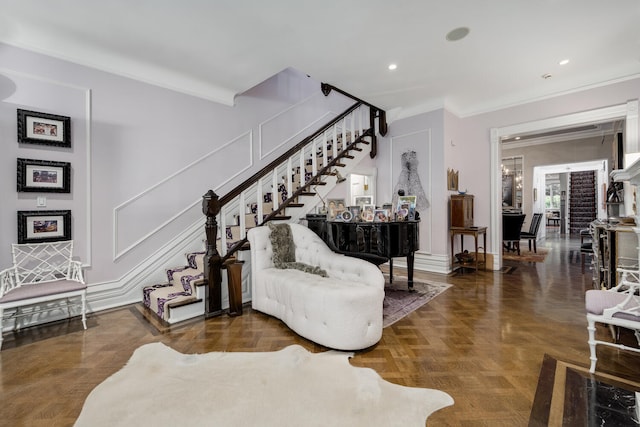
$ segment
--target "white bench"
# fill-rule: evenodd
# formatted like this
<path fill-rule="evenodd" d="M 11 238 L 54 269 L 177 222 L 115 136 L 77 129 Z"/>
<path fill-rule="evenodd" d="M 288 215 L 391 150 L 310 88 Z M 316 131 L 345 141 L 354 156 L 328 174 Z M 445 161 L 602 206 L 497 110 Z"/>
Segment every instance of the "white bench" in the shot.
<path fill-rule="evenodd" d="M 80 262 L 72 260 L 73 246 L 73 241 L 59 241 L 46 243 L 24 244 L 12 244 L 13 267 L 0 271 L 0 349 L 2 344 L 3 320 L 14 318 L 14 330 L 20 327 L 18 320 L 24 317 L 54 310 L 66 309 L 67 317 L 71 317 L 70 307 L 78 302 L 71 299 L 80 297 L 81 312 L 84 329 L 86 329 L 86 295 L 87 287 L 84 281 Z M 59 301 L 63 304 L 52 307 L 49 303 Z M 22 307 L 31 307 L 26 311 L 22 311 Z"/>

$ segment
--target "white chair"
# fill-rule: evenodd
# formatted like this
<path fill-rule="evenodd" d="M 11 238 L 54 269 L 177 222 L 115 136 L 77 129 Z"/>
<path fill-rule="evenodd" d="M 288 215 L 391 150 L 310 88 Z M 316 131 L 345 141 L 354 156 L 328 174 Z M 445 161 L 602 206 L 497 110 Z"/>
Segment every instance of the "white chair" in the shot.
<path fill-rule="evenodd" d="M 640 271 L 619 268 L 618 272 L 622 273 L 619 285 L 609 290 L 590 290 L 586 292 L 585 302 L 587 313 L 588 330 L 591 362 L 590 372 L 594 374 L 597 360 L 596 347 L 599 344 L 640 353 L 640 349 L 615 342 L 616 335 L 614 331 L 615 327 L 627 328 L 635 331 L 636 338 L 640 344 Z M 609 325 L 612 331 L 614 342 L 605 341 L 596 339 L 595 334 L 595 322 Z"/>

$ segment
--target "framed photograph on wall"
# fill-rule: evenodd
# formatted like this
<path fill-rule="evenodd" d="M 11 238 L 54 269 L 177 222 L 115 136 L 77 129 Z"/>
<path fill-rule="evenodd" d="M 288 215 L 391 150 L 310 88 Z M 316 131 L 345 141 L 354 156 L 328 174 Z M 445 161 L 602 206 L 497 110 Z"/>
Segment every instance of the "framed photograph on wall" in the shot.
<path fill-rule="evenodd" d="M 49 161 L 17 158 L 17 192 L 41 192 L 70 193 L 70 179 L 71 163 L 65 162 Z"/>
<path fill-rule="evenodd" d="M 36 243 L 71 240 L 71 210 L 59 210 L 57 211 L 17 211 L 17 220 L 18 243 Z"/>
<path fill-rule="evenodd" d="M 56 115 L 25 110 L 17 109 L 17 128 L 18 142 L 23 143 L 49 145 L 63 147 L 71 147 L 71 134 L 70 117 Z"/>
<path fill-rule="evenodd" d="M 452 169 L 448 169 L 447 174 L 447 189 L 450 191 L 458 191 L 459 172 Z"/>

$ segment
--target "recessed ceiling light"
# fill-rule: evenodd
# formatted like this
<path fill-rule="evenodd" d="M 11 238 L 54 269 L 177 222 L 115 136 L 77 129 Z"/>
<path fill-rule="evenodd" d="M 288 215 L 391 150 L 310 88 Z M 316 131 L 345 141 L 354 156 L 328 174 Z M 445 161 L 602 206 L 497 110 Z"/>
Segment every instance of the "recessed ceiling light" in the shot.
<path fill-rule="evenodd" d="M 446 34 L 446 40 L 451 41 L 456 41 L 460 40 L 464 38 L 469 34 L 470 30 L 468 27 L 459 27 L 452 30 Z"/>
<path fill-rule="evenodd" d="M 398 64 L 393 63 L 389 64 L 388 68 L 389 70 L 393 70 L 397 69 L 397 65 Z"/>
<path fill-rule="evenodd" d="M 565 60 L 561 60 L 559 63 L 559 65 L 565 65 L 569 63 L 571 61 L 568 59 L 563 59 Z"/>

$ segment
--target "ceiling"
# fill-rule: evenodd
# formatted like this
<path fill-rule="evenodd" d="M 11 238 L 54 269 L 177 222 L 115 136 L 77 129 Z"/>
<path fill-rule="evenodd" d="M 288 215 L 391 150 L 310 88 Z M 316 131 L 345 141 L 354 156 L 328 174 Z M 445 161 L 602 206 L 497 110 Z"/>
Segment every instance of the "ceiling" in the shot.
<path fill-rule="evenodd" d="M 296 68 L 317 80 L 330 83 L 389 112 L 389 117 L 401 117 L 444 107 L 463 117 L 640 75 L 640 1 L 620 0 L 609 2 L 598 0 L 401 0 L 396 2 L 376 0 L 328 0 L 312 2 L 297 0 L 78 0 L 0 0 L 0 41 L 230 105 L 234 103 L 234 97 L 288 67 Z M 446 41 L 447 33 L 459 27 L 469 27 L 469 36 L 457 41 Z M 390 63 L 397 64 L 397 70 L 387 70 Z M 558 65 L 563 58 L 571 61 L 565 65 Z"/>

